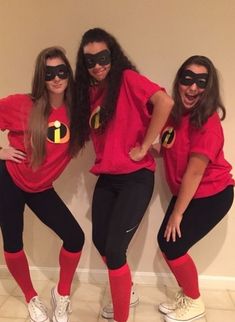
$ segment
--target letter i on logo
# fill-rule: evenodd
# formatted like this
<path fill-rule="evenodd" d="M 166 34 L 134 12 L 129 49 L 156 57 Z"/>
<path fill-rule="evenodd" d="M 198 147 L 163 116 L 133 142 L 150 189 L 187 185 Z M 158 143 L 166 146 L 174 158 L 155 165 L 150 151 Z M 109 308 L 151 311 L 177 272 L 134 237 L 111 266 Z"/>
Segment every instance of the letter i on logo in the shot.
<path fill-rule="evenodd" d="M 55 121 L 54 124 L 55 129 L 54 132 L 54 141 L 55 143 L 59 143 L 61 139 L 60 131 L 61 123 L 59 121 Z"/>
<path fill-rule="evenodd" d="M 98 129 L 100 125 L 100 113 L 99 113 L 95 115 L 95 120 L 94 129 Z"/>

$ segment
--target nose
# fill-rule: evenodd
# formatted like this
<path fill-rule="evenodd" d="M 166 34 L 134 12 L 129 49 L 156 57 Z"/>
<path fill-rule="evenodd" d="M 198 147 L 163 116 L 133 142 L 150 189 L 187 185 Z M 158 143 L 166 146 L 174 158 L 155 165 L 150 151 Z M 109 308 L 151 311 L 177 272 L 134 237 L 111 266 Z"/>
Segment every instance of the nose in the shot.
<path fill-rule="evenodd" d="M 197 84 L 194 82 L 190 87 L 190 89 L 195 90 L 197 90 Z"/>
<path fill-rule="evenodd" d="M 54 79 L 54 81 L 59 81 L 60 79 L 57 74 Z"/>

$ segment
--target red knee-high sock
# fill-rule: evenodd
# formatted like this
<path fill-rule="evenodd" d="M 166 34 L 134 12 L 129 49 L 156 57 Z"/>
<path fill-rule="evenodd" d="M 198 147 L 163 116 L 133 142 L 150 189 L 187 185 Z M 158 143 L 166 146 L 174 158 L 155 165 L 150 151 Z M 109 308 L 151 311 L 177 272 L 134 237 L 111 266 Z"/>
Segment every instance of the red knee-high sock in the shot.
<path fill-rule="evenodd" d="M 14 278 L 24 294 L 27 302 L 29 302 L 32 298 L 33 297 L 37 295 L 37 293 L 34 288 L 32 284 L 32 281 L 30 275 L 28 262 L 25 254 L 23 250 L 20 251 L 15 253 L 4 252 L 5 260 L 8 268 L 10 272 Z"/>
<path fill-rule="evenodd" d="M 191 257 L 187 254 L 184 255 L 174 260 L 170 260 L 166 258 L 165 259 L 167 263 L 179 284 L 182 288 L 185 295 L 194 299 L 196 299 L 200 296 L 198 280 L 198 275 L 196 267 Z"/>
<path fill-rule="evenodd" d="M 117 269 L 109 270 L 109 279 L 113 305 L 114 311 L 114 320 L 120 322 L 126 322 L 128 318 L 129 313 L 130 297 L 132 281 L 131 280 L 131 276 L 129 268 L 130 267 L 126 264 L 121 267 L 122 268 Z"/>
<path fill-rule="evenodd" d="M 70 291 L 73 277 L 77 267 L 81 255 L 81 251 L 79 252 L 73 253 L 66 250 L 62 247 L 60 253 L 59 257 L 60 271 L 60 276 L 58 285 L 57 289 L 59 294 L 63 296 L 70 295 Z"/>
<path fill-rule="evenodd" d="M 168 262 L 168 260 L 165 254 L 163 253 L 162 252 L 163 257 L 165 260 L 165 261 L 167 264 L 170 270 L 171 270 L 171 268 Z M 176 280 L 178 284 L 180 288 L 181 286 L 178 280 L 176 279 Z M 176 278 L 176 276 L 174 277 Z"/>

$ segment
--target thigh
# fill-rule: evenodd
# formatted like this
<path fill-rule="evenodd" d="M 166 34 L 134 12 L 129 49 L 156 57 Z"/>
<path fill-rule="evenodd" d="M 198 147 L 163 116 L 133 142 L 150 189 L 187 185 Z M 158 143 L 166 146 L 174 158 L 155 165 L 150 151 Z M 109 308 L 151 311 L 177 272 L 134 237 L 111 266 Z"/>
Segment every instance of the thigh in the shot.
<path fill-rule="evenodd" d="M 101 175 L 97 181 L 94 191 L 93 195 L 92 206 L 92 235 L 93 241 L 96 247 L 102 256 L 106 255 L 105 254 L 105 248 L 106 240 L 108 233 L 108 229 L 112 212 L 115 202 L 117 195 L 113 190 L 109 179 L 105 176 Z"/>
<path fill-rule="evenodd" d="M 84 234 L 81 228 L 76 220 L 68 208 L 62 200 L 58 195 L 53 188 L 42 192 L 36 193 L 26 193 L 26 203 L 30 208 L 42 222 L 56 233 L 63 241 L 63 245 L 65 249 L 72 252 L 76 252 L 81 250 L 83 246 L 84 242 Z"/>
<path fill-rule="evenodd" d="M 206 235 L 222 220 L 229 210 L 232 204 L 233 200 L 233 187 L 229 186 L 224 190 L 216 195 L 204 198 L 193 199 L 190 203 L 185 212 L 181 224 L 181 232 L 182 236 L 181 238 L 177 238 L 176 242 L 171 242 L 173 241 L 166 242 L 163 236 L 167 223 L 169 217 L 173 209 L 176 198 L 173 198 L 168 209 L 162 225 L 159 231 L 159 236 L 158 236 L 162 251 L 165 253 L 168 259 L 173 259 L 179 257 L 183 255 L 195 244 Z"/>
<path fill-rule="evenodd" d="M 3 239 L 4 246 L 4 250 L 10 252 L 17 252 L 23 248 L 23 242 L 22 238 L 23 230 L 23 216 L 25 203 L 24 198 L 23 192 L 16 186 L 8 173 L 7 168 L 6 170 L 5 162 L 1 161 L 0 164 L 0 223 Z"/>
<path fill-rule="evenodd" d="M 132 238 L 137 230 L 142 219 L 146 211 L 152 196 L 154 185 L 154 175 L 151 171 L 143 169 L 128 176 L 126 181 L 121 186 L 112 211 L 110 221 L 106 246 L 106 253 L 116 254 L 116 258 L 119 258 L 124 261 L 127 248 Z M 111 266 L 120 266 L 120 263 L 114 263 L 110 263 Z M 114 257 L 113 261 L 115 261 Z"/>

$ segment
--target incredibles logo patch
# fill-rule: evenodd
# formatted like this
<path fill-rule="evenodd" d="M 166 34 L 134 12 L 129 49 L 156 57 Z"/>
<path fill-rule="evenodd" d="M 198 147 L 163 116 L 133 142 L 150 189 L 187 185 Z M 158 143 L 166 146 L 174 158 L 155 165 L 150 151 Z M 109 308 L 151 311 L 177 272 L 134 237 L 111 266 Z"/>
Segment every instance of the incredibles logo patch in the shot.
<path fill-rule="evenodd" d="M 48 125 L 48 129 L 47 138 L 49 142 L 59 144 L 65 143 L 69 141 L 70 136 L 70 132 L 68 127 L 64 124 L 57 120 L 53 122 L 50 122 Z"/>
<path fill-rule="evenodd" d="M 161 136 L 161 143 L 163 147 L 167 148 L 171 148 L 174 143 L 176 135 L 176 133 L 173 127 L 168 127 L 164 129 Z"/>
<path fill-rule="evenodd" d="M 92 130 L 97 130 L 101 126 L 100 119 L 100 112 L 101 108 L 102 107 L 98 106 L 92 111 L 92 113 L 90 117 L 89 122 L 90 128 L 94 129 Z"/>

